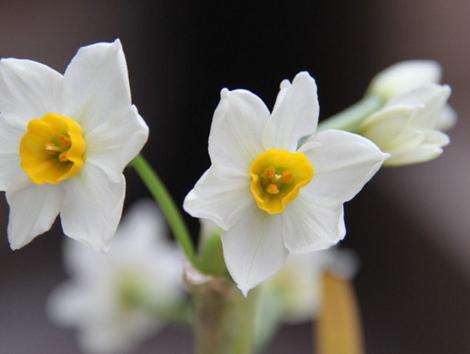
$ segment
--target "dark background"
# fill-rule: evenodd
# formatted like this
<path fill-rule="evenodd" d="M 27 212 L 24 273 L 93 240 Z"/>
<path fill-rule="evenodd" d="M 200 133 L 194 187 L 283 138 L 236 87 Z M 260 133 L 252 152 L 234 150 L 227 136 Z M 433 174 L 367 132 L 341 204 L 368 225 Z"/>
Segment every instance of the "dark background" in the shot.
<path fill-rule="evenodd" d="M 468 99 L 470 87 L 468 38 L 470 5 L 469 1 L 398 0 L 258 2 L 138 1 L 0 1 L 0 57 L 28 58 L 45 63 L 62 72 L 80 46 L 120 37 L 126 53 L 134 102 L 150 127 L 150 139 L 143 152 L 156 168 L 179 203 L 208 166 L 207 141 L 211 119 L 221 88 L 245 88 L 257 93 L 271 108 L 281 79 L 293 77 L 298 71 L 308 70 L 317 80 L 322 118 L 326 117 L 360 99 L 374 73 L 397 61 L 415 58 L 429 58 L 442 62 L 445 72 L 444 81 L 454 87 L 451 102 L 460 115 L 459 124 L 451 134 L 452 143 L 438 160 L 418 166 L 383 170 L 346 208 L 348 235 L 343 244 L 357 251 L 361 260 L 361 270 L 355 282 L 363 315 L 367 351 L 376 354 L 415 354 L 470 353 L 468 338 L 470 312 L 468 301 L 470 295 L 469 218 L 470 185 Z M 49 292 L 65 277 L 61 263 L 61 238 L 59 225 L 21 250 L 12 253 L 6 241 L 7 208 L 2 196 L 0 255 L 0 354 L 61 353 L 79 353 L 72 332 L 52 326 L 44 312 L 44 303 Z M 143 345 L 141 353 L 191 353 L 191 334 L 189 329 L 170 327 Z M 284 327 L 267 353 L 311 353 L 310 325 Z M 127 171 L 128 187 L 127 205 L 147 193 L 133 171 Z M 198 223 L 187 217 L 195 234 Z"/>

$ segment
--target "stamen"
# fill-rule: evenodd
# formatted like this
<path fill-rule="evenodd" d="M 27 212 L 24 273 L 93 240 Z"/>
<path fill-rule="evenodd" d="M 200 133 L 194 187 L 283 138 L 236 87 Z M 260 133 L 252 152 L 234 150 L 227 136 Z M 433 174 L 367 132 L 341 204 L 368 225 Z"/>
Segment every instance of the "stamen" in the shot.
<path fill-rule="evenodd" d="M 49 142 L 45 144 L 45 150 L 50 153 L 55 154 L 55 153 L 63 151 L 64 150 L 60 147 L 54 144 L 54 143 Z"/>
<path fill-rule="evenodd" d="M 59 153 L 58 159 L 59 157 L 59 161 L 64 162 L 69 161 L 67 151 L 62 152 L 60 155 Z"/>
<path fill-rule="evenodd" d="M 276 172 L 274 167 L 270 167 L 265 170 L 264 177 L 271 180 L 276 177 Z"/>
<path fill-rule="evenodd" d="M 59 141 L 65 149 L 67 149 L 71 147 L 71 141 L 69 137 L 65 135 L 60 135 L 58 138 Z"/>
<path fill-rule="evenodd" d="M 293 178 L 293 176 L 292 172 L 288 171 L 284 171 L 281 176 L 280 179 L 282 183 L 288 183 L 292 182 Z"/>
<path fill-rule="evenodd" d="M 275 184 L 270 184 L 266 189 L 266 190 L 269 194 L 274 195 L 278 194 L 280 192 L 279 187 Z"/>

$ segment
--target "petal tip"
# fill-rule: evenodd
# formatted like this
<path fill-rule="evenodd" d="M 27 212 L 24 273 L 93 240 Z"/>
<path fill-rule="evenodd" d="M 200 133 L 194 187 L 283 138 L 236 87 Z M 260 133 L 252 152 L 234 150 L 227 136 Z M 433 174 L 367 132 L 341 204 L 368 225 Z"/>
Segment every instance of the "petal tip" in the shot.
<path fill-rule="evenodd" d="M 112 43 L 112 44 L 118 46 L 116 47 L 122 48 L 122 43 L 119 38 L 116 38 Z"/>
<path fill-rule="evenodd" d="M 280 89 L 284 89 L 288 88 L 291 84 L 289 80 L 285 79 L 280 83 Z"/>
<path fill-rule="evenodd" d="M 301 79 L 303 80 L 307 80 L 315 82 L 314 78 L 310 75 L 308 71 L 301 71 L 295 76 L 294 81 Z"/>
<path fill-rule="evenodd" d="M 20 245 L 14 244 L 16 243 L 9 242 L 10 248 L 12 251 L 16 251 L 20 249 L 21 248 L 23 247 Z"/>
<path fill-rule="evenodd" d="M 32 241 L 35 237 L 34 237 L 30 240 L 26 241 L 22 241 L 20 242 L 16 240 L 15 240 L 11 237 L 8 238 L 10 249 L 13 251 L 17 251 L 25 246 Z"/>
<path fill-rule="evenodd" d="M 227 88 L 223 88 L 220 93 L 220 95 L 221 99 L 225 99 L 229 97 L 228 96 L 230 92 Z"/>
<path fill-rule="evenodd" d="M 237 285 L 239 289 L 242 293 L 245 298 L 247 297 L 249 292 L 251 289 L 251 287 L 242 285 L 240 284 Z"/>

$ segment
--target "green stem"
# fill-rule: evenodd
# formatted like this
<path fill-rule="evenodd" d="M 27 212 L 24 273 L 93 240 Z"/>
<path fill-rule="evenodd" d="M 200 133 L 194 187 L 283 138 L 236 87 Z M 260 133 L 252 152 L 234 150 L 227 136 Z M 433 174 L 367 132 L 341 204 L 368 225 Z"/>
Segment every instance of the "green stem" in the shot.
<path fill-rule="evenodd" d="M 330 117 L 319 124 L 318 130 L 337 129 L 352 132 L 356 132 L 364 119 L 382 107 L 383 103 L 383 99 L 377 96 L 370 95 L 365 97 L 353 105 L 346 109 Z"/>
<path fill-rule="evenodd" d="M 176 239 L 182 248 L 186 256 L 192 265 L 196 267 L 196 255 L 190 234 L 179 210 L 166 188 L 156 173 L 142 155 L 139 155 L 132 160 L 131 164 L 151 193 L 155 200 L 159 205 L 169 224 Z"/>
<path fill-rule="evenodd" d="M 194 320 L 193 325 L 195 341 L 195 354 L 255 354 L 255 325 L 258 294 L 258 289 L 251 290 L 248 296 L 244 297 L 241 292 L 232 281 L 225 278 L 208 276 L 188 267 L 185 272 L 185 280 L 191 293 L 194 306 Z"/>

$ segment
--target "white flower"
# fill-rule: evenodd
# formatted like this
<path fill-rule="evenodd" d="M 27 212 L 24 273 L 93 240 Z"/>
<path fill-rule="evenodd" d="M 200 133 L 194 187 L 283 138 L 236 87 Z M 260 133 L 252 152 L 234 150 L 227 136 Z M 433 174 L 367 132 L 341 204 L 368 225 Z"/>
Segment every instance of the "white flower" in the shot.
<path fill-rule="evenodd" d="M 315 82 L 305 71 L 297 75 L 292 84 L 286 80 L 281 83 L 281 88 L 271 115 L 265 105 L 257 96 L 246 90 L 222 90 L 220 102 L 214 114 L 209 140 L 209 152 L 212 164 L 185 199 L 184 208 L 193 216 L 211 220 L 224 230 L 222 237 L 224 256 L 229 272 L 244 294 L 280 269 L 289 253 L 307 252 L 330 247 L 344 237 L 343 203 L 351 199 L 376 172 L 386 156 L 370 141 L 354 134 L 333 130 L 316 133 L 319 109 Z M 311 136 L 299 147 L 299 140 L 306 136 Z"/>
<path fill-rule="evenodd" d="M 325 271 L 330 271 L 345 279 L 352 279 L 357 271 L 358 265 L 358 261 L 356 256 L 352 251 L 333 248 L 328 250 L 316 252 L 313 254 L 301 254 L 291 255 L 284 266 L 278 273 L 263 284 L 260 301 L 260 306 L 263 307 L 263 304 L 275 304 L 280 312 L 280 319 L 289 322 L 295 323 L 299 322 L 310 321 L 316 314 L 321 303 L 322 276 Z M 272 311 L 272 308 L 267 308 L 266 311 Z"/>
<path fill-rule="evenodd" d="M 410 60 L 397 63 L 378 73 L 372 80 L 369 88 L 369 92 L 382 97 L 387 100 L 412 90 L 420 86 L 432 83 L 439 83 L 441 79 L 441 68 L 438 62 L 427 60 Z"/>
<path fill-rule="evenodd" d="M 440 85 L 428 84 L 391 99 L 384 107 L 365 120 L 360 127 L 361 133 L 379 146 L 383 151 L 391 154 L 390 158 L 385 161 L 384 165 L 395 166 L 422 162 L 436 158 L 443 152 L 442 147 L 450 143 L 447 135 L 439 131 L 438 126 L 442 122 L 441 117 L 447 114 L 452 114 L 447 111 L 446 102 L 450 94 L 450 87 Z"/>
<path fill-rule="evenodd" d="M 150 202 L 141 202 L 134 206 L 119 228 L 111 250 L 108 254 L 97 253 L 79 243 L 67 241 L 65 249 L 65 267 L 72 278 L 57 288 L 52 294 L 48 304 L 48 312 L 51 318 L 61 325 L 76 327 L 79 331 L 79 344 L 88 353 L 114 353 L 127 350 L 160 328 L 163 322 L 152 309 L 168 309 L 178 304 L 183 299 L 182 268 L 182 258 L 176 247 L 165 239 L 165 225 L 155 206 Z"/>
<path fill-rule="evenodd" d="M 122 171 L 129 162 L 140 151 L 148 136 L 148 128 L 131 101 L 126 63 L 121 44 L 118 39 L 113 43 L 100 43 L 81 48 L 72 60 L 63 75 L 44 65 L 30 60 L 4 59 L 0 60 L 0 139 L 3 145 L 0 151 L 0 190 L 5 191 L 10 210 L 8 229 L 8 237 L 12 249 L 17 249 L 25 245 L 38 235 L 48 230 L 60 212 L 63 230 L 67 236 L 101 250 L 106 249 L 120 220 L 125 192 L 125 181 Z"/>

